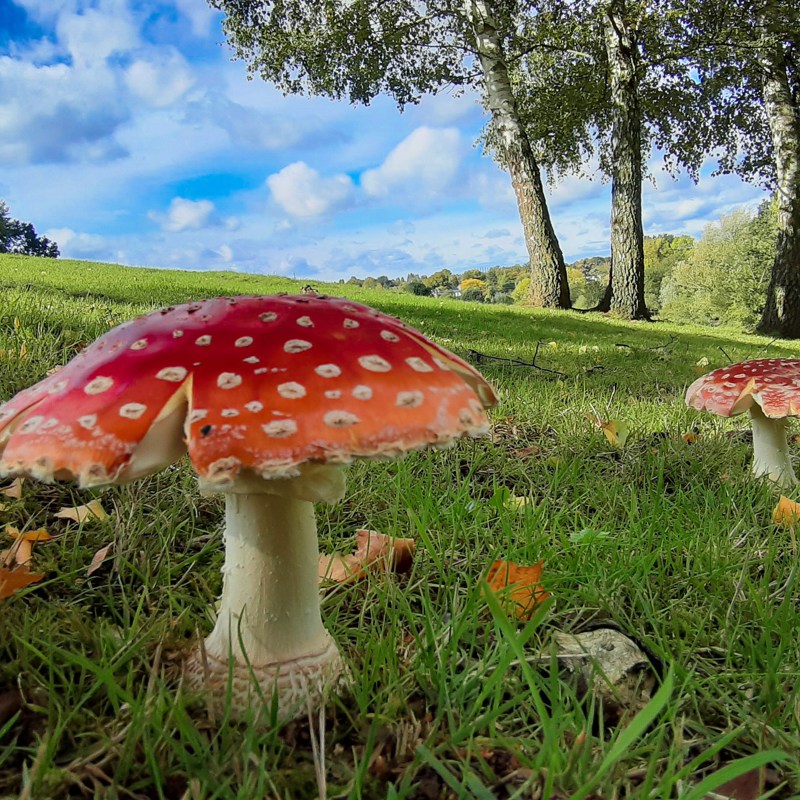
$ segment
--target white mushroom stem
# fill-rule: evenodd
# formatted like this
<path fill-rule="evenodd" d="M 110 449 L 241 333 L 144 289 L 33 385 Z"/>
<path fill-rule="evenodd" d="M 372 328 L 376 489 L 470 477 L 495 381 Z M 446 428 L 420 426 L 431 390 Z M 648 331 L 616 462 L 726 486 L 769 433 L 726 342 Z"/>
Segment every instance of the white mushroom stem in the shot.
<path fill-rule="evenodd" d="M 315 501 L 334 502 L 344 494 L 344 472 L 336 466 L 308 466 L 298 478 L 269 480 L 243 475 L 226 487 L 202 484 L 204 491 L 225 489 L 226 507 L 225 554 L 222 595 L 215 628 L 190 656 L 184 666 L 189 684 L 203 692 L 213 708 L 224 709 L 229 693 L 233 718 L 246 719 L 250 709 L 263 697 L 262 709 L 269 715 L 276 699 L 278 719 L 284 721 L 306 710 L 309 702 L 317 706 L 329 688 L 338 682 L 345 669 L 341 655 L 321 620 L 318 569 L 319 557 L 314 506 Z"/>
<path fill-rule="evenodd" d="M 754 403 L 750 409 L 754 451 L 753 474 L 757 477 L 767 476 L 773 481 L 782 486 L 792 486 L 798 482 L 790 460 L 786 433 L 787 421 L 783 418 L 776 419 L 767 417 L 763 412 L 759 405 Z"/>
<path fill-rule="evenodd" d="M 205 642 L 206 652 L 213 657 L 226 659 L 230 653 L 238 663 L 260 665 L 313 657 L 325 652 L 331 645 L 331 637 L 323 626 L 320 611 L 318 576 L 318 548 L 314 506 L 308 501 L 265 494 L 228 494 L 226 499 L 225 562 L 223 568 L 223 588 L 216 625 Z"/>

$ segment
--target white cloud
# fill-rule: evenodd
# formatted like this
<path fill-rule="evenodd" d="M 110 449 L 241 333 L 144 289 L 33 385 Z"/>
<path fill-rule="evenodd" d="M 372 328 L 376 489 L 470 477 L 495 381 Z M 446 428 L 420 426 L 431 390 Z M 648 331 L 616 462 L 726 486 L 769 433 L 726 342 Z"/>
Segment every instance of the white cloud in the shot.
<path fill-rule="evenodd" d="M 215 208 L 214 203 L 208 200 L 201 200 L 195 201 L 179 197 L 174 197 L 171 202 L 166 214 L 150 211 L 148 217 L 159 224 L 164 231 L 177 232 L 188 230 L 199 230 L 214 223 L 214 214 Z"/>
<path fill-rule="evenodd" d="M 138 32 L 130 16 L 126 3 L 122 0 L 110 0 L 102 10 L 93 8 L 86 9 L 79 13 L 63 13 L 59 18 L 57 25 L 58 38 L 65 46 L 76 66 L 91 65 L 103 62 L 112 55 L 133 50 L 139 43 Z"/>
<path fill-rule="evenodd" d="M 417 195 L 436 196 L 444 193 L 457 175 L 462 160 L 460 132 L 455 128 L 435 128 L 423 126 L 416 129 L 393 149 L 379 167 L 362 173 L 361 183 L 367 194 L 377 197 L 383 197 L 396 192 L 413 192 Z"/>
<path fill-rule="evenodd" d="M 45 231 L 44 236 L 58 244 L 61 257 L 85 258 L 94 259 L 103 257 L 108 251 L 108 245 L 104 237 L 95 234 L 81 233 L 75 231 L 70 228 L 53 228 Z"/>
<path fill-rule="evenodd" d="M 183 16 L 189 20 L 193 33 L 199 37 L 204 37 L 210 34 L 213 23 L 217 21 L 220 17 L 220 13 L 214 10 L 205 2 L 198 2 L 198 0 L 173 0 L 175 5 Z"/>
<path fill-rule="evenodd" d="M 304 218 L 317 217 L 347 206 L 351 200 L 354 186 L 351 179 L 345 175 L 339 175 L 324 177 L 304 162 L 300 161 L 288 165 L 267 179 L 267 184 L 275 201 L 282 209 L 293 217 Z"/>
<path fill-rule="evenodd" d="M 132 92 L 151 106 L 158 108 L 168 107 L 180 100 L 195 82 L 191 71 L 182 56 L 175 51 L 169 50 L 152 58 L 135 60 L 125 71 L 125 83 Z"/>

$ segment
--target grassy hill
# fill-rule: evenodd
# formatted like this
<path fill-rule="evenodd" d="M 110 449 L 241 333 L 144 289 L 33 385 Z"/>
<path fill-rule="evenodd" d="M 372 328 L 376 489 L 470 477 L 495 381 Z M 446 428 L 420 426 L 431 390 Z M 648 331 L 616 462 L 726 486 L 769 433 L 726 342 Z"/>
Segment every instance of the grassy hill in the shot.
<path fill-rule="evenodd" d="M 220 584 L 222 500 L 198 495 L 188 462 L 126 487 L 92 492 L 26 481 L 21 499 L 3 497 L 2 521 L 27 531 L 46 526 L 55 540 L 35 546 L 33 565 L 46 579 L 0 604 L 0 797 L 311 798 L 318 792 L 315 767 L 326 774 L 330 797 L 377 798 L 486 797 L 701 797 L 727 778 L 758 765 L 759 752 L 774 765 L 764 776 L 779 798 L 800 796 L 800 685 L 795 533 L 771 522 L 779 491 L 751 478 L 747 419 L 720 420 L 685 408 L 684 388 L 702 372 L 746 357 L 800 355 L 800 345 L 721 329 L 628 322 L 590 315 L 438 300 L 341 284 L 315 284 L 321 292 L 351 297 L 400 317 L 448 348 L 477 364 L 500 393 L 492 437 L 392 462 L 362 462 L 350 468 L 346 500 L 318 510 L 322 549 L 346 551 L 357 528 L 416 538 L 417 552 L 410 575 L 375 574 L 363 581 L 324 589 L 324 619 L 349 662 L 353 682 L 328 706 L 322 757 L 312 752 L 308 720 L 268 732 L 218 719 L 177 686 L 179 656 L 196 634 L 208 632 Z M 156 307 L 222 294 L 297 292 L 302 282 L 254 275 L 125 268 L 108 264 L 0 255 L 0 402 L 32 383 L 111 326 Z M 614 627 L 642 646 L 652 664 L 651 685 L 632 685 L 628 695 L 590 691 L 555 660 L 557 632 L 580 632 L 599 627 Z M 492 611 L 480 584 L 494 559 L 543 564 L 542 582 L 553 598 L 534 621 L 523 624 Z M 111 515 L 78 525 L 53 514 L 96 497 Z M 86 576 L 93 554 L 110 543 L 113 553 L 100 570 Z M 596 418 L 628 432 L 622 443 L 606 437 Z M 645 704 L 668 674 L 665 694 Z"/>

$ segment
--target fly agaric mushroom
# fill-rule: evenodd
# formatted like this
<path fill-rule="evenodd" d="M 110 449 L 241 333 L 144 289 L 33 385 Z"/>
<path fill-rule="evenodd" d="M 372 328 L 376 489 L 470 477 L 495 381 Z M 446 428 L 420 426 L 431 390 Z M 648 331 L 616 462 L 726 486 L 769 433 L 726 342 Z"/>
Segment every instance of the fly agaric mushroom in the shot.
<path fill-rule="evenodd" d="M 753 472 L 756 477 L 766 476 L 780 485 L 788 486 L 798 483 L 790 459 L 786 434 L 787 417 L 797 415 L 800 408 L 800 359 L 775 358 L 771 359 L 755 359 L 717 369 L 698 379 L 687 390 L 686 403 L 691 407 L 729 417 L 749 410 L 752 428 L 754 452 Z"/>
<path fill-rule="evenodd" d="M 344 667 L 339 650 L 321 622 L 318 582 L 318 549 L 313 502 L 336 502 L 344 493 L 343 467 L 356 458 L 395 458 L 412 449 L 447 446 L 459 437 L 484 435 L 489 428 L 484 409 L 497 401 L 492 388 L 473 367 L 398 320 L 354 302 L 317 295 L 216 298 L 153 312 L 112 329 L 54 374 L 0 406 L 0 475 L 24 475 L 46 481 L 76 479 L 83 488 L 132 481 L 173 463 L 187 450 L 204 492 L 224 492 L 226 502 L 225 555 L 222 596 L 214 630 L 186 661 L 188 682 L 220 700 L 231 684 L 234 714 L 248 707 L 255 679 L 269 705 L 276 693 L 279 718 L 285 719 L 336 682 Z"/>

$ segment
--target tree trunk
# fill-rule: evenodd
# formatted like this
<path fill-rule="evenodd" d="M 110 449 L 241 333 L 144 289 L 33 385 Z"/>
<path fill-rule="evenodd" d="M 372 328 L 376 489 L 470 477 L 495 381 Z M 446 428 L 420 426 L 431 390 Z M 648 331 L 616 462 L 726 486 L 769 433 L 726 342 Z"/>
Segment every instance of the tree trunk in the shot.
<path fill-rule="evenodd" d="M 610 290 L 598 308 L 607 306 L 610 311 L 629 319 L 649 319 L 649 313 L 645 303 L 642 210 L 642 179 L 641 124 L 638 88 L 638 44 L 633 31 L 627 21 L 625 0 L 612 0 L 605 8 L 604 21 L 605 42 L 610 74 L 612 129 L 612 165 L 611 259 L 612 263 L 609 279 Z"/>
<path fill-rule="evenodd" d="M 772 38 L 770 12 L 769 5 L 760 15 L 763 49 L 760 58 L 764 70 L 763 99 L 772 137 L 776 171 L 778 206 L 778 229 L 776 253 L 772 268 L 765 306 L 758 327 L 759 332 L 785 338 L 800 339 L 800 104 L 790 85 L 786 52 L 778 40 Z"/>
<path fill-rule="evenodd" d="M 571 303 L 564 259 L 551 222 L 539 170 L 526 132 L 519 118 L 490 0 L 465 0 L 465 12 L 474 32 L 477 54 L 484 75 L 487 101 L 501 142 L 516 196 L 531 267 L 531 281 L 530 298 L 536 306 L 551 308 L 571 308 Z"/>

